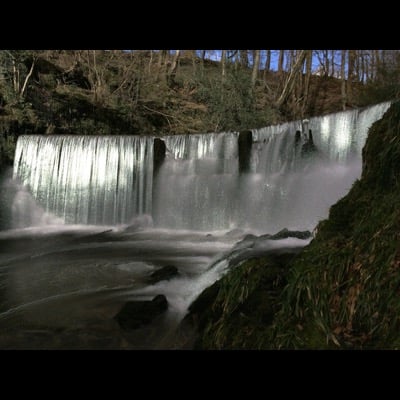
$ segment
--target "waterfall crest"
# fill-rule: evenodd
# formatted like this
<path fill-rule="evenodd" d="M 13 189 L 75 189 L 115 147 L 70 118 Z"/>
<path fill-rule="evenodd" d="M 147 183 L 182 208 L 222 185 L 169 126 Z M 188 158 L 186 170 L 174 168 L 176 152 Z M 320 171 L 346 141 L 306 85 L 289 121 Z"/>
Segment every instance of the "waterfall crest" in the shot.
<path fill-rule="evenodd" d="M 250 146 L 249 167 L 244 170 L 239 164 L 239 132 L 168 136 L 162 138 L 166 148 L 165 157 L 153 177 L 153 137 L 127 136 L 21 135 L 18 140 L 14 165 L 14 175 L 29 191 L 42 208 L 69 223 L 106 225 L 127 224 L 134 218 L 146 214 L 151 215 L 157 227 L 177 229 L 211 230 L 243 228 L 274 232 L 285 227 L 296 229 L 312 229 L 320 219 L 326 218 L 330 206 L 346 193 L 361 173 L 361 150 L 365 142 L 369 126 L 384 115 L 390 103 L 386 102 L 360 110 L 353 110 L 312 118 L 308 121 L 316 151 L 305 157 L 296 141 L 296 131 L 302 131 L 302 121 L 296 121 L 251 131 L 252 142 Z"/>

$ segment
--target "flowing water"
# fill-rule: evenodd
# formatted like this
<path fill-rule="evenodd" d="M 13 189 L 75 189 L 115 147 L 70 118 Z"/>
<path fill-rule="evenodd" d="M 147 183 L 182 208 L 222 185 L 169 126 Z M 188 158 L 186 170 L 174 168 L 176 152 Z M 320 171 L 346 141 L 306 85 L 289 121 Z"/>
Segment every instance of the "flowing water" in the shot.
<path fill-rule="evenodd" d="M 311 129 L 316 152 L 303 153 L 294 133 L 303 130 L 301 120 L 251 131 L 253 141 L 247 172 L 239 170 L 238 132 L 171 136 L 162 138 L 166 145 L 165 160 L 154 174 L 153 137 L 125 136 L 22 135 L 18 140 L 12 177 L 3 181 L 1 198 L 3 229 L 0 233 L 0 348 L 180 348 L 184 345 L 175 338 L 174 330 L 197 295 L 221 276 L 227 269 L 230 249 L 247 234 L 275 233 L 281 229 L 312 230 L 320 220 L 327 217 L 329 207 L 345 194 L 361 173 L 361 151 L 371 124 L 382 117 L 390 103 L 384 103 L 362 110 L 353 110 L 310 119 L 307 129 Z M 168 311 L 158 317 L 149 325 L 131 332 L 122 331 L 113 317 L 126 301 L 151 299 L 158 294 L 164 294 L 168 301 Z M 176 266 L 180 274 L 171 280 L 148 284 L 150 273 L 166 265 Z M 310 242 L 292 239 L 266 241 L 257 251 L 269 251 L 271 246 L 298 247 Z"/>

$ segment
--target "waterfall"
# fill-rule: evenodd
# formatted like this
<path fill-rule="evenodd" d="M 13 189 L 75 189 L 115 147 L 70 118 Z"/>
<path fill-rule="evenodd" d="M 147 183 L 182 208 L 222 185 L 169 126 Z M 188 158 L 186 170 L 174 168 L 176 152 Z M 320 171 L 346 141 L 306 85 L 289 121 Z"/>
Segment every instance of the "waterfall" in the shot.
<path fill-rule="evenodd" d="M 245 169 L 239 167 L 239 132 L 168 136 L 162 138 L 166 146 L 166 154 L 159 168 L 153 172 L 153 137 L 123 136 L 21 135 L 18 140 L 14 165 L 14 177 L 20 181 L 44 210 L 69 223 L 108 225 L 129 223 L 135 217 L 147 214 L 152 216 L 156 227 L 210 231 L 222 229 L 245 228 L 269 232 L 274 232 L 285 227 L 297 229 L 312 229 L 320 219 L 326 218 L 330 206 L 347 193 L 353 183 L 361 175 L 361 153 L 370 125 L 381 117 L 391 103 L 387 102 L 359 110 L 351 110 L 309 119 L 308 127 L 311 131 L 316 151 L 310 154 L 303 154 L 302 147 L 305 143 L 296 141 L 296 131 L 302 131 L 302 120 L 250 131 L 252 139 L 249 157 L 249 167 Z"/>
<path fill-rule="evenodd" d="M 318 117 L 310 118 L 309 123 L 316 151 L 304 159 L 295 144 L 295 133 L 303 128 L 300 120 L 253 131 L 253 145 L 251 165 L 251 173 L 243 179 L 242 191 L 237 195 L 241 198 L 239 207 L 240 213 L 239 224 L 242 226 L 263 229 L 273 232 L 286 227 L 294 229 L 313 229 L 320 220 L 327 217 L 330 206 L 346 194 L 355 180 L 361 176 L 361 151 L 366 139 L 369 127 L 377 120 L 381 118 L 390 105 L 389 101 L 371 107 L 340 112 Z"/>
<path fill-rule="evenodd" d="M 238 133 L 233 133 L 190 135 L 178 135 L 165 138 L 167 150 L 166 158 L 157 176 L 154 188 L 155 192 L 154 199 L 153 217 L 156 225 L 171 228 L 180 228 L 202 230 L 214 230 L 228 227 L 235 223 L 235 199 L 238 174 Z"/>
<path fill-rule="evenodd" d="M 48 211 L 64 219 L 65 223 L 96 224 L 115 224 L 127 222 L 135 216 L 151 212 L 152 178 L 152 165 L 153 155 L 152 138 L 133 136 L 83 136 L 61 135 L 47 136 L 33 135 L 19 137 L 17 144 L 14 165 L 14 175 L 26 185 L 38 203 Z"/>

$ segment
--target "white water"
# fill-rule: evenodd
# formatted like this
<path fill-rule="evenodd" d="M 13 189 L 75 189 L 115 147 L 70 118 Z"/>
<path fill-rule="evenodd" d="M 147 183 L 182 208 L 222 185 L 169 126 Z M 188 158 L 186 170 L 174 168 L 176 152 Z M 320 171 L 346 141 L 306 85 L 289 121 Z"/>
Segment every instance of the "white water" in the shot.
<path fill-rule="evenodd" d="M 253 137 L 250 172 L 243 174 L 239 173 L 238 158 L 237 133 L 227 133 L 208 135 L 184 135 L 164 138 L 169 151 L 155 183 L 153 215 L 156 225 L 171 228 L 201 229 L 232 229 L 238 227 L 263 232 L 275 232 L 286 227 L 294 229 L 313 229 L 319 220 L 326 218 L 330 206 L 347 193 L 353 183 L 361 174 L 361 150 L 365 142 L 368 128 L 381 117 L 390 104 L 384 103 L 361 110 L 355 110 L 337 113 L 311 119 L 309 124 L 318 152 L 303 160 L 299 147 L 295 149 L 295 131 L 301 129 L 301 120 L 252 131 Z"/>
<path fill-rule="evenodd" d="M 152 175 L 153 152 L 152 138 L 133 136 L 85 136 L 57 135 L 51 136 L 32 135 L 19 137 L 16 150 L 14 166 L 14 178 L 20 179 L 27 187 L 37 201 L 45 210 L 54 214 L 68 223 L 93 224 L 115 224 L 127 222 L 137 215 L 151 212 Z"/>
<path fill-rule="evenodd" d="M 167 149 L 166 157 L 153 183 L 153 138 L 129 136 L 20 136 L 17 145 L 14 168 L 14 178 L 18 178 L 45 212 L 53 214 L 67 223 L 92 224 L 129 224 L 132 219 L 144 214 L 152 215 L 155 227 L 199 230 L 232 229 L 237 227 L 266 232 L 274 232 L 285 227 L 296 229 L 312 229 L 319 220 L 326 217 L 330 206 L 346 194 L 361 172 L 361 150 L 365 142 L 368 129 L 373 122 L 381 118 L 390 103 L 384 103 L 361 110 L 354 110 L 311 118 L 309 124 L 318 152 L 304 160 L 295 145 L 295 131 L 301 129 L 301 120 L 252 131 L 254 144 L 251 151 L 251 167 L 248 173 L 240 174 L 238 162 L 238 133 L 183 135 L 164 137 Z M 15 197 L 18 203 L 14 215 L 18 226 L 23 226 L 24 216 L 29 214 L 32 205 L 26 194 Z M 26 225 L 37 222 L 27 219 Z"/>

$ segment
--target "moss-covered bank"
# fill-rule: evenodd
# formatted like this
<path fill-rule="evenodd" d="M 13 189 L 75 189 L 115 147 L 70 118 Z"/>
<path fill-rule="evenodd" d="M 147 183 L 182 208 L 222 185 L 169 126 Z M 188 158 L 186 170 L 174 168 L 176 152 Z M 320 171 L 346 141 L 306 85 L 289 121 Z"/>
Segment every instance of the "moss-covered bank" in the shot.
<path fill-rule="evenodd" d="M 286 265 L 276 264 L 276 260 L 249 260 L 229 273 L 218 283 L 219 287 L 206 312 L 198 322 L 200 334 L 197 344 L 200 348 L 290 348 L 339 349 L 400 348 L 400 111 L 400 102 L 392 105 L 383 118 L 372 126 L 363 152 L 363 170 L 361 179 L 355 182 L 348 195 L 331 207 L 328 219 L 320 222 L 315 239 Z M 279 291 L 279 280 L 288 282 L 283 290 Z M 238 300 L 245 295 L 245 301 Z"/>
<path fill-rule="evenodd" d="M 270 334 L 270 326 L 276 313 L 279 309 L 278 297 L 286 283 L 289 262 L 299 250 L 290 249 L 277 252 L 272 252 L 261 257 L 252 258 L 231 269 L 229 273 L 204 291 L 189 308 L 189 312 L 182 325 L 185 330 L 189 326 L 197 332 L 193 348 L 198 349 L 261 349 L 269 346 L 271 341 Z"/>

